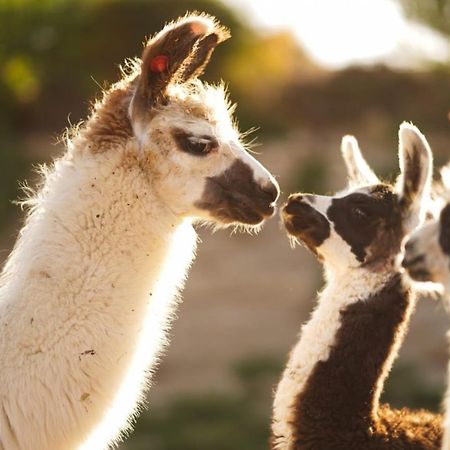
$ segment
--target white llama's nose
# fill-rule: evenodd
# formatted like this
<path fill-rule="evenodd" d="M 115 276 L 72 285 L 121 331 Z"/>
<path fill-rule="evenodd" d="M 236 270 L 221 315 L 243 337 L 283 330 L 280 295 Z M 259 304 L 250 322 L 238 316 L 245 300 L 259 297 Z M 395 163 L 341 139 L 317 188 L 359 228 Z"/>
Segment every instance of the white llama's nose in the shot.
<path fill-rule="evenodd" d="M 263 204 L 270 208 L 274 208 L 281 192 L 279 186 L 275 179 L 258 161 L 251 157 L 244 159 L 239 158 L 239 162 L 247 167 L 248 167 L 250 176 L 247 181 L 249 184 L 247 189 L 249 197 L 252 197 L 254 202 Z"/>
<path fill-rule="evenodd" d="M 279 185 L 274 176 L 258 161 L 246 152 L 243 148 L 238 148 L 239 152 L 238 159 L 246 165 L 251 169 L 253 175 L 253 179 L 258 186 L 259 190 L 266 194 L 270 196 L 272 203 L 276 203 L 280 194 L 280 190 Z"/>

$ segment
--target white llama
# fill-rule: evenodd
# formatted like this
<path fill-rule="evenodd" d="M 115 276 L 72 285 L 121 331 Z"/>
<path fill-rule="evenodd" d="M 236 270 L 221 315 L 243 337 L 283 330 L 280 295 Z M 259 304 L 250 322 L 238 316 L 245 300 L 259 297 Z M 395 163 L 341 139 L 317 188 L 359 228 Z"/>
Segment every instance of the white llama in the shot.
<path fill-rule="evenodd" d="M 440 210 L 437 217 L 427 222 L 423 227 L 416 230 L 405 244 L 405 254 L 402 264 L 412 279 L 421 282 L 431 282 L 440 284 L 443 288 L 444 299 L 448 310 L 449 309 L 450 289 L 450 166 L 446 165 L 441 171 L 442 185 L 438 187 L 439 198 L 437 203 Z M 450 365 L 448 366 L 448 374 L 447 391 L 444 402 L 445 415 L 444 420 L 444 432 L 442 449 L 450 450 Z"/>
<path fill-rule="evenodd" d="M 441 436 L 440 417 L 424 411 L 393 410 L 379 402 L 384 383 L 402 342 L 414 305 L 414 294 L 401 275 L 396 263 L 404 236 L 422 221 L 426 199 L 431 181 L 432 157 L 426 140 L 416 128 L 404 123 L 399 131 L 400 143 L 399 153 L 401 174 L 396 186 L 380 182 L 364 160 L 353 137 L 344 138 L 342 147 L 350 178 L 350 187 L 332 197 L 303 194 L 292 194 L 283 211 L 283 219 L 290 236 L 299 240 L 315 253 L 324 266 L 327 282 L 309 322 L 303 326 L 300 338 L 292 353 L 276 392 L 274 403 L 272 446 L 278 450 L 328 450 L 437 449 Z"/>
<path fill-rule="evenodd" d="M 247 224 L 256 225 L 272 215 L 279 190 L 274 178 L 246 152 L 233 125 L 223 89 L 208 86 L 197 80 L 216 45 L 228 37 L 228 32 L 210 17 L 200 15 L 186 17 L 166 27 L 147 44 L 141 61 L 130 65 L 129 73 L 108 91 L 96 105 L 88 121 L 69 138 L 66 153 L 45 171 L 43 185 L 30 201 L 31 210 L 14 249 L 6 263 L 0 281 L 0 450 L 38 450 L 105 449 L 117 442 L 130 426 L 130 419 L 138 413 L 149 378 L 163 344 L 178 293 L 195 253 L 196 235 L 192 227 L 193 220 L 202 219 L 219 225 Z"/>

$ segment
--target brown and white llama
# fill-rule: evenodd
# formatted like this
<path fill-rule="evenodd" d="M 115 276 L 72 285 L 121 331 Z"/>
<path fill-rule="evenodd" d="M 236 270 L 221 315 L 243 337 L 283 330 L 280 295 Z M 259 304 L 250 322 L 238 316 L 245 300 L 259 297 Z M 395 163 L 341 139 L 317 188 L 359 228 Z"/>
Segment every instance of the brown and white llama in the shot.
<path fill-rule="evenodd" d="M 299 340 L 292 353 L 277 390 L 274 402 L 272 448 L 279 450 L 329 450 L 438 449 L 441 440 L 440 417 L 424 411 L 394 410 L 387 405 L 379 405 L 383 385 L 401 344 L 414 306 L 414 293 L 396 265 L 403 238 L 422 221 L 423 204 L 429 190 L 432 168 L 432 156 L 426 140 L 414 126 L 404 123 L 399 131 L 400 143 L 399 153 L 401 174 L 395 186 L 380 182 L 364 160 L 353 137 L 343 138 L 343 155 L 349 170 L 350 187 L 332 197 L 303 194 L 291 194 L 282 214 L 287 231 L 292 237 L 307 246 L 324 265 L 327 283 L 318 298 L 318 304 L 309 321 L 303 326 Z"/>
<path fill-rule="evenodd" d="M 442 185 L 438 189 L 439 193 L 437 202 L 439 211 L 436 218 L 429 221 L 422 227 L 416 230 L 405 244 L 405 254 L 402 264 L 412 279 L 416 281 L 437 283 L 442 286 L 444 299 L 447 309 L 449 309 L 450 285 L 450 166 L 448 165 L 441 170 Z M 442 449 L 450 450 L 450 364 L 448 374 L 447 391 L 444 403 L 445 414 L 444 421 L 444 431 Z"/>
<path fill-rule="evenodd" d="M 211 17 L 200 15 L 186 17 L 167 26 L 146 45 L 141 62 L 132 63 L 128 75 L 109 89 L 95 106 L 89 119 L 68 139 L 66 152 L 45 172 L 42 186 L 29 202 L 32 209 L 0 277 L 0 450 L 38 450 L 105 449 L 117 442 L 130 426 L 130 419 L 138 413 L 149 378 L 163 344 L 179 291 L 195 253 L 197 236 L 192 227 L 193 221 L 200 219 L 220 225 L 256 225 L 272 215 L 279 191 L 276 181 L 244 148 L 232 123 L 224 90 L 203 84 L 197 79 L 216 45 L 228 37 L 228 32 Z"/>

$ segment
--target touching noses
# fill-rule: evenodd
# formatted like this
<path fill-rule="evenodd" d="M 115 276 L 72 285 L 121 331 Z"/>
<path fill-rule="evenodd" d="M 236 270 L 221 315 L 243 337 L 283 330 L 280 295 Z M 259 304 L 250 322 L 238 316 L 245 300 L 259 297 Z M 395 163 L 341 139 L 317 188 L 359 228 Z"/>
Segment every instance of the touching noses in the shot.
<path fill-rule="evenodd" d="M 263 195 L 267 195 L 268 199 L 270 203 L 275 204 L 279 197 L 280 193 L 279 185 L 278 184 L 275 179 L 271 176 L 270 177 L 269 181 L 263 182 L 263 183 L 259 185 L 259 188 L 263 194 Z"/>
<path fill-rule="evenodd" d="M 266 196 L 270 203 L 275 204 L 280 194 L 280 189 L 278 183 L 268 170 L 263 166 L 255 159 L 251 158 L 249 162 L 253 172 L 253 177 L 258 187 L 258 189 L 262 194 Z"/>

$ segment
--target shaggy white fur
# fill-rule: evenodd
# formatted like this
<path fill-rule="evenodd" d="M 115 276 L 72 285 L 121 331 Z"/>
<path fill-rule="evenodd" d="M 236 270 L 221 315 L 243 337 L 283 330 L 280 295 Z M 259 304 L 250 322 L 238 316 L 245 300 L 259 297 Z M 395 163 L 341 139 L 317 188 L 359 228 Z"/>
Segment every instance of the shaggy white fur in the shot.
<path fill-rule="evenodd" d="M 216 201 L 227 199 L 229 210 L 224 225 L 240 223 L 256 198 L 261 212 L 252 216 L 252 223 L 261 222 L 271 214 L 279 191 L 273 177 L 246 152 L 232 123 L 223 90 L 203 86 L 198 80 L 186 85 L 166 85 L 159 79 L 148 87 L 138 68 L 115 86 L 95 106 L 91 118 L 68 141 L 68 150 L 44 175 L 43 187 L 27 202 L 32 208 L 0 278 L 0 450 L 103 450 L 116 443 L 130 428 L 130 421 L 139 411 L 152 369 L 165 342 L 177 296 L 195 253 L 197 239 L 191 223 L 198 218 L 223 223 L 207 208 L 198 206 L 207 185 L 216 178 Z M 172 34 L 177 29 L 181 35 L 160 33 L 147 46 L 167 47 L 168 51 L 187 40 L 185 59 L 192 56 L 197 40 L 218 27 L 212 19 L 203 16 L 198 20 L 190 16 L 167 28 Z M 151 111 L 143 97 L 132 112 L 140 126 L 130 120 L 130 104 L 136 85 L 150 92 L 154 99 L 164 98 L 165 102 L 154 104 Z M 189 153 L 190 147 L 180 148 L 174 137 L 175 132 L 182 132 L 190 144 L 205 144 L 210 152 L 198 155 Z M 230 177 L 236 163 L 241 170 L 239 179 L 248 192 L 241 192 L 219 177 L 225 173 Z M 221 206 L 209 199 L 208 208 Z M 143 61 L 142 71 L 150 61 Z M 235 209 L 242 215 L 233 217 Z"/>
<path fill-rule="evenodd" d="M 0 441 L 5 449 L 74 449 L 87 439 L 94 424 L 100 422 L 108 409 L 106 435 L 96 439 L 84 448 L 98 449 L 127 425 L 127 418 L 135 409 L 147 380 L 142 374 L 153 365 L 164 342 L 164 334 L 174 304 L 172 300 L 183 282 L 186 270 L 194 256 L 196 236 L 189 222 L 176 216 L 152 194 L 141 172 L 121 166 L 119 153 L 90 156 L 69 154 L 55 163 L 55 170 L 50 173 L 1 276 L 0 297 L 1 354 L 0 388 L 1 392 Z"/>

